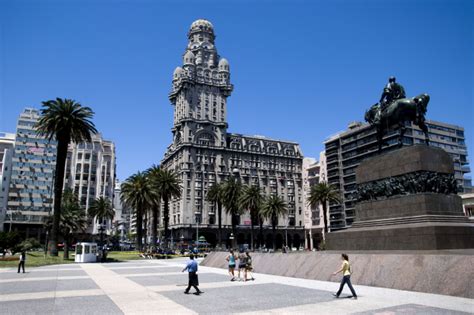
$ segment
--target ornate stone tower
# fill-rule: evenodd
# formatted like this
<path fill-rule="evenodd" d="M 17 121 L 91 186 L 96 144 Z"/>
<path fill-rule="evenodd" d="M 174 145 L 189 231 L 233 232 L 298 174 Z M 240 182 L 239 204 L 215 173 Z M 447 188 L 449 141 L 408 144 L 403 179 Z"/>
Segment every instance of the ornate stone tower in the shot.
<path fill-rule="evenodd" d="M 229 133 L 226 117 L 227 98 L 234 88 L 230 82 L 230 72 L 228 60 L 219 57 L 215 45 L 215 36 L 212 24 L 208 21 L 200 19 L 192 23 L 188 35 L 189 42 L 183 56 L 183 65 L 174 71 L 172 89 L 169 98 L 174 109 L 174 115 L 172 131 L 173 139 L 167 150 L 161 163 L 161 167 L 176 172 L 181 180 L 182 190 L 181 198 L 175 198 L 170 201 L 170 219 L 171 241 L 180 239 L 184 245 L 189 244 L 202 236 L 213 246 L 218 242 L 218 217 L 216 205 L 206 199 L 207 193 L 212 186 L 233 177 L 245 185 L 259 185 L 265 195 L 278 194 L 288 203 L 288 216 L 280 218 L 277 239 L 277 246 L 281 247 L 283 243 L 283 232 L 289 243 L 297 247 L 302 243 L 303 227 L 301 180 L 302 153 L 297 143 L 270 139 L 260 136 L 246 136 L 239 134 Z M 235 237 L 239 244 L 250 244 L 250 218 L 247 210 L 239 219 L 239 232 Z M 224 211 L 222 218 L 222 242 L 229 246 L 231 241 L 231 216 Z M 264 240 L 271 246 L 271 232 L 266 221 Z"/>
<path fill-rule="evenodd" d="M 173 76 L 173 87 L 169 97 L 174 108 L 173 143 L 175 147 L 184 142 L 191 142 L 218 147 L 224 147 L 227 126 L 226 117 L 226 99 L 231 94 L 233 87 L 230 83 L 230 75 L 229 64 L 227 60 L 219 57 L 215 44 L 214 26 L 207 20 L 200 19 L 192 23 L 188 35 L 189 42 L 183 57 L 183 66 L 175 69 Z"/>

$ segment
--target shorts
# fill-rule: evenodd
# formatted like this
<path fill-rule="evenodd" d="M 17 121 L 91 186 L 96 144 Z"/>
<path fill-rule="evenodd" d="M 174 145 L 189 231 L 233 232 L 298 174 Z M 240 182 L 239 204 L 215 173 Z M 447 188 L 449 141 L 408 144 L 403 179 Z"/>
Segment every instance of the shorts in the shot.
<path fill-rule="evenodd" d="M 248 271 L 252 271 L 253 269 L 252 265 L 247 264 L 246 266 L 246 270 Z"/>
<path fill-rule="evenodd" d="M 239 269 L 242 269 L 246 268 L 246 264 L 239 264 Z"/>
<path fill-rule="evenodd" d="M 230 264 L 229 267 L 229 269 L 235 269 L 235 264 Z"/>

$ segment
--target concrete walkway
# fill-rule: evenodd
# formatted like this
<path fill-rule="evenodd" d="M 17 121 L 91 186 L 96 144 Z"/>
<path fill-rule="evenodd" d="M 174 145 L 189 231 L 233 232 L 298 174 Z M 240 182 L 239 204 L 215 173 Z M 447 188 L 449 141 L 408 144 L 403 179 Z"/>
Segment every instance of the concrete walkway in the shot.
<path fill-rule="evenodd" d="M 145 260 L 122 263 L 62 265 L 28 269 L 26 274 L 17 274 L 15 270 L 11 269 L 0 272 L 0 314 L 189 314 L 225 314 L 229 313 L 246 314 L 474 314 L 474 301 L 470 299 L 430 294 L 354 285 L 359 297 L 358 301 L 350 298 L 346 287 L 340 299 L 336 299 L 331 295 L 339 288 L 337 283 L 260 274 L 254 274 L 255 280 L 246 282 L 240 281 L 231 282 L 225 270 L 200 266 L 199 271 L 200 288 L 205 292 L 200 296 L 182 294 L 187 283 L 187 275 L 181 272 L 186 259 L 164 260 Z"/>

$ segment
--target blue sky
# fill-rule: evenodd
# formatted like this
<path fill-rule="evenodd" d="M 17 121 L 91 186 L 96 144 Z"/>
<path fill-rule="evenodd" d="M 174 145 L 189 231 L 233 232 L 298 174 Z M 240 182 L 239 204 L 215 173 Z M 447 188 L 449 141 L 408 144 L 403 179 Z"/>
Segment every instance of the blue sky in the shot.
<path fill-rule="evenodd" d="M 168 98 L 173 69 L 182 63 L 182 55 L 187 43 L 186 34 L 191 23 L 198 18 L 208 18 L 215 26 L 218 53 L 229 60 L 234 91 L 228 102 L 229 131 L 295 141 L 300 143 L 305 156 L 317 157 L 323 148 L 323 142 L 328 136 L 346 128 L 349 122 L 363 119 L 364 110 L 377 101 L 389 75 L 395 75 L 410 97 L 426 92 L 431 96 L 427 118 L 464 126 L 470 159 L 474 159 L 473 100 L 473 1 L 357 1 L 114 1 L 110 0 L 80 1 L 21 0 L 13 1 L 0 0 L 0 131 L 14 132 L 18 114 L 26 107 L 40 107 L 41 101 L 57 97 L 70 98 L 93 108 L 96 113 L 94 122 L 105 138 L 115 141 L 117 148 L 117 172 L 121 180 L 160 161 L 171 139 L 172 111 Z"/>

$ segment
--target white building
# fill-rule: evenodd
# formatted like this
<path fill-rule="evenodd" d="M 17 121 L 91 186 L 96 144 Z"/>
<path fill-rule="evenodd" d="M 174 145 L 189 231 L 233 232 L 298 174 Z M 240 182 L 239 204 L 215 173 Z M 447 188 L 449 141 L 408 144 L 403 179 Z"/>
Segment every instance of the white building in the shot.
<path fill-rule="evenodd" d="M 325 181 L 326 177 L 325 156 L 324 152 L 320 153 L 319 161 L 317 161 L 313 158 L 304 158 L 303 163 L 303 195 L 305 219 L 305 248 L 311 249 L 317 249 L 325 237 L 324 232 L 324 227 L 323 210 L 322 205 L 312 206 L 308 203 L 311 187 Z M 329 213 L 328 215 L 328 221 L 329 219 Z"/>
<path fill-rule="evenodd" d="M 12 158 L 14 150 L 15 140 L 15 134 L 10 133 L 6 133 L 0 132 L 0 231 L 4 231 L 4 222 L 10 218 L 6 216 L 8 200 L 8 195 L 11 175 L 12 167 Z"/>
<path fill-rule="evenodd" d="M 97 198 L 102 197 L 107 198 L 112 204 L 114 199 L 116 161 L 115 152 L 115 146 L 113 142 L 102 138 L 101 134 L 92 135 L 92 141 L 88 143 L 70 144 L 66 164 L 64 186 L 73 190 L 77 195 L 80 204 L 87 212 L 89 208 Z M 99 226 L 96 221 L 89 232 L 97 234 Z M 110 221 L 106 225 L 107 233 L 110 233 L 112 228 L 112 222 Z"/>

